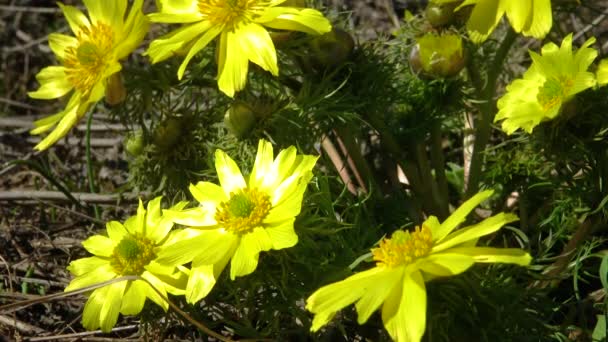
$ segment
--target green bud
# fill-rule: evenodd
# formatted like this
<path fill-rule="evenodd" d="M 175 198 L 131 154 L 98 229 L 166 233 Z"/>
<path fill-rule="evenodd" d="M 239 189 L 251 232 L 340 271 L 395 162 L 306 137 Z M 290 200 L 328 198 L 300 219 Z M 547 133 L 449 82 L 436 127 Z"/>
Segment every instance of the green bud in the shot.
<path fill-rule="evenodd" d="M 169 117 L 161 122 L 156 128 L 153 134 L 153 143 L 161 149 L 164 150 L 168 150 L 176 144 L 180 138 L 183 130 L 182 123 L 180 119 L 175 117 Z"/>
<path fill-rule="evenodd" d="M 140 155 L 143 152 L 145 145 L 144 137 L 142 132 L 138 130 L 138 131 L 128 134 L 125 138 L 124 142 L 123 142 L 125 149 L 130 155 L 135 157 Z"/>
<path fill-rule="evenodd" d="M 224 122 L 229 131 L 238 138 L 244 138 L 249 134 L 254 127 L 257 120 L 256 115 L 250 106 L 240 101 L 235 101 L 226 112 L 224 118 Z"/>
<path fill-rule="evenodd" d="M 426 8 L 425 12 L 425 16 L 429 23 L 434 27 L 438 27 L 445 26 L 450 24 L 454 21 L 455 17 L 454 10 L 459 4 L 459 2 L 454 2 L 438 4 L 430 1 Z"/>
<path fill-rule="evenodd" d="M 409 60 L 410 66 L 414 73 L 432 77 L 445 78 L 457 75 L 464 67 L 465 63 L 461 37 L 455 34 L 436 35 L 429 33 L 421 37 L 417 38 L 417 43 L 410 53 Z"/>
<path fill-rule="evenodd" d="M 122 103 L 126 99 L 127 91 L 124 85 L 123 79 L 121 73 L 117 72 L 109 77 L 107 83 L 105 94 L 105 102 L 112 106 Z"/>
<path fill-rule="evenodd" d="M 354 48 L 355 44 L 354 40 L 349 33 L 339 28 L 334 27 L 332 31 L 316 37 L 311 41 L 310 45 L 312 52 L 312 60 L 315 65 L 320 68 L 327 67 L 335 67 L 340 65 L 346 61 L 349 57 Z"/>

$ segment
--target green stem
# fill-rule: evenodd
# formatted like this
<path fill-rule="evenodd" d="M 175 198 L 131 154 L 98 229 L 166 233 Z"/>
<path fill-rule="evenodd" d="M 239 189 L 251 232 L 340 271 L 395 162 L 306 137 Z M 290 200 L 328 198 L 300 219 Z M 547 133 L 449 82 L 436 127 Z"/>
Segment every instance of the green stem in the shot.
<path fill-rule="evenodd" d="M 425 187 L 421 176 L 414 162 L 413 162 L 406 157 L 400 145 L 390 132 L 387 126 L 382 120 L 375 116 L 371 116 L 367 118 L 372 127 L 378 131 L 381 137 L 382 146 L 386 149 L 390 157 L 394 158 L 397 164 L 401 167 L 409 182 L 409 186 L 410 186 L 414 195 L 422 201 L 424 209 L 428 212 L 433 212 L 434 204 L 431 196 L 429 196 L 429 191 Z"/>
<path fill-rule="evenodd" d="M 475 131 L 475 139 L 471 158 L 471 162 L 467 184 L 466 199 L 472 196 L 478 191 L 482 168 L 484 151 L 490 137 L 491 131 L 491 124 L 493 121 L 495 113 L 495 105 L 494 98 L 498 77 L 503 69 L 505 60 L 511 47 L 518 36 L 511 28 L 508 33 L 500 45 L 495 55 L 491 65 L 488 71 L 487 82 L 481 95 L 482 103 L 480 106 L 480 114 L 476 120 Z"/>
<path fill-rule="evenodd" d="M 91 110 L 88 115 L 87 122 L 85 140 L 85 150 L 87 169 L 87 173 L 89 184 L 89 188 L 91 193 L 96 193 L 96 189 L 94 179 L 92 162 L 91 155 L 91 146 L 90 142 L 91 130 L 91 126 L 93 115 L 93 111 Z M 95 217 L 98 220 L 100 220 L 100 214 L 98 206 L 93 205 Z"/>
<path fill-rule="evenodd" d="M 435 178 L 437 183 L 439 198 L 438 196 L 439 215 L 442 220 L 446 218 L 449 214 L 448 184 L 445 169 L 445 159 L 443 153 L 442 144 L 441 127 L 440 123 L 435 123 L 431 129 L 431 150 L 430 152 L 432 165 L 435 172 Z"/>
<path fill-rule="evenodd" d="M 427 214 L 440 215 L 439 202 L 440 202 L 438 186 L 433 177 L 431 166 L 429 162 L 426 150 L 426 145 L 422 142 L 415 142 L 412 147 L 415 152 L 416 162 L 423 185 L 427 191 L 425 192 L 426 202 L 428 202 Z"/>

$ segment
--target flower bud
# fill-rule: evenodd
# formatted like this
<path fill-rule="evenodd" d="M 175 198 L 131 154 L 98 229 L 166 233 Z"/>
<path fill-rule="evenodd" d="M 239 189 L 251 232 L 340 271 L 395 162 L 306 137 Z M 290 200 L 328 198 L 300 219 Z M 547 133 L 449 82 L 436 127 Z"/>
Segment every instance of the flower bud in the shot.
<path fill-rule="evenodd" d="M 125 138 L 124 142 L 123 142 L 125 149 L 131 156 L 135 157 L 139 155 L 143 152 L 145 146 L 144 137 L 142 131 L 138 130 L 138 131 L 128 134 Z"/>
<path fill-rule="evenodd" d="M 167 150 L 172 147 L 177 143 L 181 136 L 183 127 L 180 119 L 175 117 L 169 117 L 164 120 L 158 125 L 154 131 L 153 136 L 153 143 L 158 147 L 163 150 Z"/>
<path fill-rule="evenodd" d="M 454 10 L 459 4 L 459 2 L 441 3 L 442 4 L 431 2 L 430 1 L 426 8 L 425 12 L 425 16 L 428 22 L 434 27 L 438 27 L 445 26 L 450 24 L 454 21 L 455 17 Z"/>
<path fill-rule="evenodd" d="M 238 138 L 244 138 L 251 132 L 257 120 L 256 115 L 251 107 L 245 103 L 236 100 L 226 112 L 224 118 L 224 122 L 229 131 Z"/>
<path fill-rule="evenodd" d="M 417 39 L 417 43 L 411 52 L 409 58 L 410 66 L 414 73 L 423 73 L 429 76 L 443 78 L 455 76 L 464 68 L 464 56 L 461 37 L 454 34 L 436 35 L 428 33 Z"/>
<path fill-rule="evenodd" d="M 117 105 L 121 103 L 125 100 L 127 94 L 126 89 L 124 85 L 122 76 L 120 72 L 118 72 L 111 75 L 108 79 L 106 87 L 105 96 L 105 100 L 108 104 L 112 106 Z"/>
<path fill-rule="evenodd" d="M 335 67 L 345 62 L 349 57 L 354 48 L 355 42 L 349 33 L 339 28 L 334 27 L 332 31 L 316 37 L 311 41 L 310 45 L 312 52 L 312 60 L 314 64 L 319 67 Z"/>

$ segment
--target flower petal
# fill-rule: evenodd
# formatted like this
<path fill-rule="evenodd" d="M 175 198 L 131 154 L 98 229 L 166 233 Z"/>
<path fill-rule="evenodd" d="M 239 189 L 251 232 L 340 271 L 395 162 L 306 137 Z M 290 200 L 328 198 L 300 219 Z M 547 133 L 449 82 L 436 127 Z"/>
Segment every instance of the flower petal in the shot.
<path fill-rule="evenodd" d="M 423 335 L 425 330 L 426 320 L 426 291 L 424 281 L 420 272 L 415 269 L 405 270 L 402 286 L 396 286 L 384 303 L 382 310 L 382 319 L 387 330 L 392 339 L 396 341 L 421 341 Z"/>
<path fill-rule="evenodd" d="M 123 297 L 121 305 L 120 312 L 124 315 L 135 315 L 141 312 L 145 303 L 146 298 L 145 293 L 145 289 L 148 285 L 144 282 L 140 280 L 137 280 L 129 282 Z"/>
<path fill-rule="evenodd" d="M 211 27 L 211 23 L 207 21 L 203 21 L 192 25 L 185 26 L 179 29 L 152 41 L 145 54 L 150 56 L 151 61 L 153 64 L 167 59 L 173 56 L 187 44 L 191 42 L 202 33 L 206 31 Z"/>
<path fill-rule="evenodd" d="M 199 253 L 193 258 L 192 265 L 196 267 L 200 265 L 209 264 L 215 264 L 222 261 L 227 257 L 230 258 L 233 254 L 239 242 L 238 236 L 229 232 L 227 232 L 223 229 L 215 229 L 217 230 L 203 231 L 200 235 L 205 237 L 205 241 L 198 244 Z"/>
<path fill-rule="evenodd" d="M 532 3 L 537 1 L 535 0 L 529 1 L 504 1 L 506 14 L 513 29 L 517 32 L 521 32 L 525 25 L 532 21 L 533 21 L 532 12 Z"/>
<path fill-rule="evenodd" d="M 66 50 L 71 47 L 75 47 L 78 43 L 78 41 L 75 37 L 69 36 L 63 34 L 55 33 L 51 33 L 48 37 L 49 46 L 56 56 L 58 60 L 63 61 L 65 57 Z"/>
<path fill-rule="evenodd" d="M 83 247 L 89 252 L 94 255 L 105 257 L 111 256 L 113 252 L 115 244 L 112 239 L 101 235 L 95 235 L 88 238 L 82 242 Z"/>
<path fill-rule="evenodd" d="M 230 197 L 231 193 L 236 192 L 246 187 L 246 183 L 236 162 L 232 159 L 223 151 L 218 149 L 215 153 L 215 166 L 221 186 L 226 196 Z"/>
<path fill-rule="evenodd" d="M 388 268 L 379 267 L 375 267 L 353 275 L 341 281 L 324 286 L 314 292 L 306 301 L 306 309 L 315 314 L 311 330 L 316 331 L 328 322 L 336 312 L 357 301 L 365 295 L 371 289 L 377 286 L 384 286 L 379 284 L 378 279 L 382 279 Z M 404 269 L 400 268 L 401 272 Z"/>
<path fill-rule="evenodd" d="M 435 242 L 439 242 L 450 233 L 459 225 L 464 221 L 469 213 L 477 206 L 493 194 L 493 190 L 487 190 L 479 193 L 475 195 L 466 201 L 455 210 L 441 225 L 438 229 L 432 231 L 433 238 Z"/>
<path fill-rule="evenodd" d="M 168 310 L 169 305 L 166 299 L 167 297 L 167 293 L 163 282 L 160 280 L 153 274 L 145 270 L 141 276 L 141 277 L 147 280 L 150 284 L 146 284 L 145 291 L 146 297 L 150 299 L 166 311 Z M 153 286 L 158 292 L 151 287 Z"/>
<path fill-rule="evenodd" d="M 149 19 L 142 13 L 143 0 L 135 0 L 132 5 L 128 16 L 123 26 L 123 31 L 121 35 L 123 37 L 122 41 L 118 43 L 115 48 L 115 54 L 117 59 L 123 59 L 136 49 L 142 41 L 149 29 Z"/>
<path fill-rule="evenodd" d="M 206 244 L 209 240 L 209 234 L 202 234 L 202 231 L 200 235 L 196 236 L 189 239 L 176 242 L 176 243 L 161 247 L 158 251 L 156 261 L 161 264 L 177 266 L 182 265 L 193 260 L 198 253 L 205 252 L 204 250 L 200 249 L 201 244 Z M 214 237 L 213 233 L 210 237 Z"/>
<path fill-rule="evenodd" d="M 110 221 L 106 223 L 106 228 L 109 238 L 116 243 L 119 243 L 128 233 L 126 229 L 120 222 L 116 221 Z"/>
<path fill-rule="evenodd" d="M 90 27 L 89 21 L 82 11 L 73 6 L 65 5 L 59 2 L 57 4 L 61 9 L 64 14 L 73 33 L 77 36 L 81 33 L 82 28 L 86 28 Z"/>
<path fill-rule="evenodd" d="M 129 233 L 133 235 L 137 234 L 146 236 L 145 234 L 146 211 L 143 206 L 142 200 L 140 198 L 138 207 L 137 214 L 128 218 L 124 223 L 124 227 L 127 231 Z"/>
<path fill-rule="evenodd" d="M 371 286 L 366 289 L 361 298 L 355 305 L 358 315 L 358 324 L 363 324 L 368 320 L 372 313 L 376 311 L 380 305 L 384 302 L 391 292 L 403 279 L 403 268 L 390 268 L 383 272 L 378 274 L 376 281 L 377 286 Z"/>
<path fill-rule="evenodd" d="M 298 241 L 298 237 L 294 229 L 295 217 L 287 220 L 276 225 L 266 227 L 266 231 L 270 237 L 272 241 L 272 248 L 276 250 L 292 247 L 296 245 Z"/>
<path fill-rule="evenodd" d="M 245 86 L 247 79 L 248 65 L 249 61 L 241 46 L 237 36 L 233 31 L 224 32 L 220 35 L 219 54 L 218 86 L 220 90 L 230 97 L 234 97 L 235 92 L 242 90 Z"/>
<path fill-rule="evenodd" d="M 195 11 L 187 13 L 165 13 L 161 12 L 148 14 L 148 18 L 153 22 L 158 23 L 176 23 L 185 24 L 197 22 L 203 19 L 198 11 Z"/>
<path fill-rule="evenodd" d="M 210 202 L 214 205 L 227 201 L 229 198 L 224 192 L 223 188 L 211 182 L 205 182 L 201 181 L 195 185 L 191 184 L 189 188 L 190 192 L 195 199 L 201 204 L 205 203 Z"/>
<path fill-rule="evenodd" d="M 260 17 L 255 20 L 258 23 L 270 28 L 282 30 L 287 30 L 304 32 L 309 34 L 318 35 L 331 31 L 332 27 L 330 22 L 325 18 L 321 12 L 313 9 L 302 9 L 290 7 L 273 7 L 267 9 Z"/>
<path fill-rule="evenodd" d="M 261 189 L 264 181 L 268 179 L 267 175 L 271 172 L 273 164 L 273 159 L 274 157 L 272 144 L 268 141 L 264 139 L 260 139 L 258 143 L 258 147 L 255 162 L 249 177 L 248 183 L 250 187 Z M 608 74 L 608 71 L 605 73 Z"/>
<path fill-rule="evenodd" d="M 81 104 L 77 103 L 72 107 L 71 107 L 69 102 L 68 105 L 61 115 L 55 118 L 61 118 L 52 132 L 39 142 L 34 148 L 35 149 L 41 151 L 45 150 L 51 146 L 66 135 L 71 128 L 77 123 L 87 110 L 88 106 L 81 107 Z M 36 129 L 31 132 L 39 132 L 40 130 Z M 50 129 L 50 127 L 45 127 L 46 129 Z M 74 94 L 74 98 L 78 99 Z"/>
<path fill-rule="evenodd" d="M 472 41 L 476 43 L 481 43 L 487 39 L 487 38 L 493 31 L 502 17 L 505 9 L 503 7 L 505 1 L 489 0 L 479 0 L 475 6 L 467 22 L 467 30 Z"/>
<path fill-rule="evenodd" d="M 234 280 L 238 276 L 242 276 L 250 274 L 256 269 L 258 264 L 259 254 L 262 251 L 269 251 L 272 247 L 272 241 L 266 230 L 260 227 L 256 227 L 253 231 L 242 235 L 241 239 L 235 251 L 231 261 L 230 276 L 231 280 Z"/>
<path fill-rule="evenodd" d="M 541 39 L 545 37 L 550 30 L 552 26 L 552 13 L 550 0 L 533 0 L 533 7 L 532 12 L 530 15 L 531 20 L 529 22 L 529 26 L 524 28 L 523 33 L 526 36 L 532 36 L 536 38 Z"/>
<path fill-rule="evenodd" d="M 166 219 L 170 220 L 175 223 L 187 226 L 194 227 L 209 227 L 217 225 L 214 217 L 215 211 L 209 211 L 204 208 L 200 207 L 188 209 L 182 210 L 163 210 L 163 214 Z"/>
<path fill-rule="evenodd" d="M 244 25 L 235 32 L 237 34 L 237 38 L 241 43 L 241 47 L 248 59 L 273 75 L 278 77 L 278 68 L 276 51 L 272 40 L 267 30 L 258 24 L 252 23 L 253 24 Z"/>
<path fill-rule="evenodd" d="M 504 213 L 499 213 L 476 224 L 454 232 L 449 235 L 440 243 L 434 246 L 431 253 L 436 253 L 461 244 L 473 239 L 493 233 L 500 229 L 501 227 L 510 222 L 516 221 L 519 219 L 516 215 Z"/>
<path fill-rule="evenodd" d="M 439 253 L 431 254 L 417 261 L 416 264 L 422 271 L 429 273 L 435 276 L 450 276 L 459 274 L 465 271 L 472 266 L 475 262 L 474 258 L 470 256 L 456 253 L 451 249 L 444 253 Z"/>
<path fill-rule="evenodd" d="M 37 90 L 32 92 L 28 92 L 29 97 L 37 99 L 55 99 L 63 96 L 74 88 L 71 82 L 68 80 L 63 66 L 49 66 L 41 70 L 36 76 L 36 78 L 40 84 L 40 88 Z"/>
<path fill-rule="evenodd" d="M 162 196 L 159 196 L 148 202 L 146 207 L 145 224 L 145 236 L 148 236 L 151 231 L 155 230 L 156 227 L 160 222 L 162 218 L 161 206 Z"/>
<path fill-rule="evenodd" d="M 80 276 L 87 273 L 95 271 L 98 268 L 108 264 L 108 260 L 94 256 L 95 257 L 90 257 L 78 259 L 70 262 L 70 263 L 67 269 L 71 273 L 76 276 Z"/>
<path fill-rule="evenodd" d="M 87 330 L 96 330 L 101 324 L 100 320 L 101 312 L 104 303 L 106 298 L 109 287 L 106 286 L 93 291 L 87 300 L 83 309 L 82 324 Z"/>
<path fill-rule="evenodd" d="M 480 247 L 457 247 L 455 248 L 451 248 L 448 252 L 451 254 L 458 254 L 471 256 L 475 262 L 484 263 L 506 263 L 515 264 L 523 266 L 529 265 L 532 259 L 530 254 L 519 248 L 502 248 Z"/>
<path fill-rule="evenodd" d="M 603 86 L 607 84 L 608 84 L 608 59 L 602 59 L 598 67 L 597 74 L 597 81 L 599 86 Z"/>
<path fill-rule="evenodd" d="M 190 13 L 197 12 L 197 1 L 189 0 L 157 0 L 156 3 L 159 11 L 163 13 L 179 14 L 186 13 Z"/>
<path fill-rule="evenodd" d="M 71 281 L 65 289 L 66 292 L 79 289 L 95 284 L 101 283 L 115 278 L 118 276 L 114 270 L 108 262 L 101 265 L 96 269 L 78 276 Z M 71 266 L 68 266 L 68 271 L 71 271 Z M 82 266 L 81 264 L 76 266 Z"/>
<path fill-rule="evenodd" d="M 179 68 L 177 74 L 179 79 L 181 80 L 187 66 L 192 58 L 201 50 L 205 47 L 216 37 L 221 33 L 222 27 L 220 26 L 211 26 L 194 44 L 190 49 Z"/>
<path fill-rule="evenodd" d="M 127 1 L 123 0 L 104 0 L 103 2 L 98 0 L 83 0 L 84 4 L 88 11 L 89 16 L 94 24 L 100 22 L 110 26 L 116 31 L 120 32 L 122 30 L 123 22 L 126 10 Z"/>
<path fill-rule="evenodd" d="M 109 332 L 115 325 L 117 321 L 120 310 L 124 292 L 128 282 L 131 281 L 122 281 L 108 285 L 108 288 L 100 314 L 100 327 L 103 332 Z"/>

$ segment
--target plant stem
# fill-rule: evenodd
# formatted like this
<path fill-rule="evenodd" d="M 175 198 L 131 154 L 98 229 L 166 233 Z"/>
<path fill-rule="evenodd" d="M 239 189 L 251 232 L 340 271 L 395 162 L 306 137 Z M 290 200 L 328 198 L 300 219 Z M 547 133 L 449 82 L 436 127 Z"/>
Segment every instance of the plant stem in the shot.
<path fill-rule="evenodd" d="M 484 151 L 490 137 L 491 131 L 491 124 L 493 121 L 495 113 L 495 105 L 494 98 L 498 77 L 503 69 L 504 62 L 510 49 L 517 37 L 515 32 L 510 28 L 496 53 L 488 71 L 486 87 L 485 85 L 481 95 L 483 102 L 480 106 L 480 114 L 476 120 L 475 131 L 475 139 L 473 147 L 473 153 L 471 157 L 471 162 L 468 181 L 466 183 L 466 198 L 470 198 L 478 191 L 482 168 Z"/>
<path fill-rule="evenodd" d="M 91 193 L 96 193 L 96 187 L 95 187 L 93 171 L 91 156 L 91 138 L 90 140 L 91 132 L 91 126 L 93 115 L 93 111 L 91 110 L 88 115 L 85 139 L 85 150 L 87 169 L 87 173 L 89 184 L 89 189 Z M 100 214 L 98 206 L 95 204 L 93 207 L 96 220 L 100 220 Z"/>
<path fill-rule="evenodd" d="M 384 122 L 375 116 L 371 116 L 367 118 L 372 127 L 378 131 L 381 138 L 382 146 L 386 149 L 390 156 L 396 160 L 396 164 L 400 166 L 407 178 L 410 186 L 414 195 L 422 201 L 423 207 L 427 213 L 432 213 L 436 212 L 432 196 L 429 191 L 425 187 L 423 180 L 414 162 L 413 162 L 406 157 L 400 145 L 390 132 L 388 128 Z M 411 151 L 415 152 L 415 149 Z"/>
<path fill-rule="evenodd" d="M 441 219 L 445 219 L 449 214 L 449 209 L 448 205 L 449 201 L 448 194 L 448 184 L 445 169 L 445 159 L 443 154 L 442 145 L 441 126 L 439 122 L 436 122 L 431 129 L 431 161 L 435 174 L 438 190 L 438 201 L 439 211 L 438 215 Z"/>
<path fill-rule="evenodd" d="M 367 189 L 369 185 L 372 189 L 379 189 L 374 176 L 367 162 L 361 153 L 360 146 L 355 139 L 350 127 L 339 127 L 335 129 L 340 143 L 340 141 L 344 144 L 344 148 L 348 151 L 349 162 L 353 163 L 352 167 L 355 175 L 359 174 L 359 178 L 361 178 L 364 183 L 360 184 L 364 189 L 366 193 L 371 190 Z"/>

